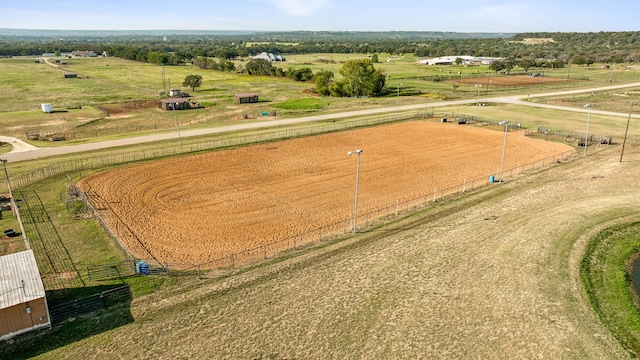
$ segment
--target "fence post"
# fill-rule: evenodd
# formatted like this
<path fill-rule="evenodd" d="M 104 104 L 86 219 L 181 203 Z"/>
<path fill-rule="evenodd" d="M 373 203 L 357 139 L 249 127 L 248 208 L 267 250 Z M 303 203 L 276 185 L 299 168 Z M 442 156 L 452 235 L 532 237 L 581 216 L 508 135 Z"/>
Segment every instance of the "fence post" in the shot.
<path fill-rule="evenodd" d="M 105 299 L 105 293 L 104 291 L 100 293 L 100 298 L 102 303 L 103 309 L 107 309 L 107 305 Z"/>
<path fill-rule="evenodd" d="M 263 246 L 263 251 L 264 259 L 267 259 L 267 255 L 266 246 Z M 294 248 L 295 250 L 295 245 Z"/>
<path fill-rule="evenodd" d="M 398 199 L 396 203 L 395 215 L 397 216 L 398 215 L 398 211 L 399 201 Z"/>
<path fill-rule="evenodd" d="M 87 275 L 88 279 L 88 281 L 91 281 L 90 276 L 89 266 L 86 266 Z"/>
<path fill-rule="evenodd" d="M 433 200 L 433 202 L 436 202 L 436 195 L 437 187 L 434 187 Z"/>

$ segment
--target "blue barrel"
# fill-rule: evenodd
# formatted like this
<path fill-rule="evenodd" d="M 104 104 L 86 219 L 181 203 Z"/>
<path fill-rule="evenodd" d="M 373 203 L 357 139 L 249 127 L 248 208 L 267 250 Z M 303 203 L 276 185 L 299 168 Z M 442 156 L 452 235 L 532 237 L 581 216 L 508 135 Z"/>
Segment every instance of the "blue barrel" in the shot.
<path fill-rule="evenodd" d="M 148 275 L 149 273 L 149 264 L 143 261 L 140 261 L 136 263 L 136 273 L 139 274 L 144 275 Z"/>
<path fill-rule="evenodd" d="M 489 178 L 489 182 L 493 183 L 494 181 L 495 183 L 495 179 L 494 176 L 490 176 Z"/>

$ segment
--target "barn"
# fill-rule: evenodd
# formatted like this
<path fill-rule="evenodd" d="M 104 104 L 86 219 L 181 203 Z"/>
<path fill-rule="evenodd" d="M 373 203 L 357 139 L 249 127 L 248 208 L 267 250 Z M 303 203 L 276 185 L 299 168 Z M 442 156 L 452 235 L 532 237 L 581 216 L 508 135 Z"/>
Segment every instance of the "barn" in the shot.
<path fill-rule="evenodd" d="M 43 328 L 49 328 L 51 325 L 44 287 L 39 272 L 32 249 L 0 257 L 0 340 L 5 340 L 26 332 Z"/>
<path fill-rule="evenodd" d="M 234 97 L 234 101 L 241 104 L 246 103 L 256 103 L 259 101 L 259 97 L 257 93 L 245 93 L 241 94 L 235 94 Z"/>

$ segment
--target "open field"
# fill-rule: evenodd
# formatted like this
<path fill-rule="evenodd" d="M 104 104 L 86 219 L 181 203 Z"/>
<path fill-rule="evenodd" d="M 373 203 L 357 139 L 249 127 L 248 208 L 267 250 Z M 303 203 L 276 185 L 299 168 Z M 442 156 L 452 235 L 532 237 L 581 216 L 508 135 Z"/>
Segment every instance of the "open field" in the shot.
<path fill-rule="evenodd" d="M 86 120 L 99 117 L 99 112 L 85 113 L 90 105 L 116 106 L 128 102 L 149 99 L 159 99 L 161 93 L 174 86 L 191 94 L 194 100 L 204 105 L 203 109 L 179 112 L 179 120 L 184 128 L 200 128 L 248 121 L 267 121 L 273 117 L 261 117 L 262 112 L 277 113 L 277 117 L 288 117 L 385 106 L 425 103 L 444 100 L 477 98 L 476 83 L 488 82 L 481 92 L 482 97 L 528 92 L 535 92 L 636 80 L 640 79 L 640 71 L 621 66 L 613 69 L 601 69 L 597 66 L 546 70 L 544 79 L 548 83 L 503 87 L 490 85 L 502 78 L 484 66 L 434 66 L 418 65 L 416 57 L 410 54 L 396 55 L 380 55 L 381 62 L 374 65 L 388 75 L 389 95 L 381 98 L 348 99 L 327 97 L 317 98 L 310 90 L 316 86 L 313 82 L 297 82 L 287 78 L 263 77 L 204 70 L 189 65 L 164 67 L 114 58 L 67 59 L 67 65 L 55 67 L 42 63 L 37 64 L 30 58 L 0 59 L 0 79 L 0 121 L 3 135 L 25 138 L 25 128 L 47 132 L 74 129 L 75 140 L 91 141 L 107 136 L 169 130 L 174 124 L 173 114 L 155 108 L 135 110 L 111 116 L 90 124 L 85 124 Z M 338 78 L 341 66 L 347 60 L 363 58 L 363 55 L 330 54 L 288 55 L 288 62 L 274 64 L 282 69 L 308 67 L 314 71 L 332 70 Z M 261 101 L 257 104 L 234 104 L 232 95 L 243 92 L 258 92 Z M 184 78 L 191 73 L 203 76 L 203 85 L 194 92 L 181 86 Z M 277 104 L 310 98 L 321 100 L 308 109 L 295 107 L 286 109 Z M 60 113 L 44 114 L 39 111 L 41 103 L 51 103 Z M 64 79 L 64 71 L 77 72 L 79 79 Z M 590 80 L 551 83 L 569 77 Z M 247 58 L 236 62 L 238 67 L 246 66 Z M 448 81 L 434 81 L 434 77 L 442 77 Z M 39 146 L 57 146 L 45 142 Z M 541 69 L 530 69 L 535 72 Z"/>
<path fill-rule="evenodd" d="M 457 80 L 454 82 L 470 85 L 474 85 L 479 84 L 484 87 L 490 86 L 505 87 L 520 86 L 535 85 L 556 84 L 569 82 L 570 80 L 562 78 L 545 77 L 543 76 L 534 77 L 529 75 L 503 75 L 499 76 L 493 75 L 495 76 L 490 76 L 478 78 L 469 78 Z M 482 92 L 481 87 L 480 90 Z"/>
<path fill-rule="evenodd" d="M 369 228 L 356 236 L 316 244 L 215 279 L 132 277 L 126 283 L 146 283 L 144 292 L 132 284 L 135 299 L 131 306 L 78 318 L 12 344 L 0 344 L 0 358 L 182 358 L 498 358 L 625 359 L 638 354 L 625 349 L 590 306 L 580 280 L 580 263 L 589 239 L 603 229 L 640 220 L 637 214 L 640 199 L 635 179 L 640 176 L 637 122 L 632 121 L 624 162 L 619 163 L 619 145 L 534 174 L 529 174 L 443 201 L 389 225 Z M 234 233 L 211 232 L 209 227 L 245 205 L 268 209 L 281 220 L 274 232 L 302 231 L 306 221 L 348 220 L 352 216 L 355 162 L 345 152 L 362 147 L 359 211 L 395 203 L 415 188 L 430 194 L 439 182 L 472 180 L 465 170 L 482 169 L 482 181 L 498 170 L 503 133 L 496 131 L 486 138 L 482 129 L 432 122 L 433 128 L 392 131 L 397 124 L 173 159 L 108 171 L 114 177 L 103 182 L 108 199 L 132 223 L 148 223 L 170 213 L 167 224 L 139 225 L 137 232 L 152 231 L 160 250 L 184 261 L 201 261 L 218 255 L 193 252 L 210 244 L 192 234 L 195 228 L 213 238 L 241 238 Z M 238 75 L 205 72 L 205 89 L 195 92 L 212 106 L 178 115 L 188 128 L 238 123 L 237 115 L 247 110 L 231 103 L 229 93 L 257 89 L 267 100 L 254 109 L 272 110 L 270 104 L 308 97 L 308 84 L 296 84 L 284 79 L 248 79 Z M 121 260 L 120 254 L 93 219 L 73 220 L 59 200 L 67 178 L 60 176 L 29 186 L 40 192 L 76 267 Z M 477 98 L 473 83 L 453 90 L 450 83 L 434 83 L 421 79 L 442 69 L 417 68 L 408 55 L 383 64 L 394 88 L 402 80 L 401 96 L 378 99 L 329 99 L 319 113 L 348 109 L 414 103 L 446 98 Z M 97 71 L 92 59 L 79 59 L 74 71 L 118 85 L 115 102 L 158 92 L 158 67 L 113 59 Z M 587 114 L 491 103 L 486 107 L 460 106 L 441 110 L 518 121 L 528 125 L 583 131 Z M 145 109 L 93 125 L 115 128 L 113 136 L 122 136 L 134 124 L 174 122 L 171 113 Z M 610 77 L 638 80 L 638 71 L 571 67 L 572 76 L 593 75 L 579 86 L 607 83 Z M 586 100 L 604 110 L 613 102 L 622 110 L 638 90 L 553 100 L 578 105 Z M 591 132 L 613 136 L 619 142 L 627 118 L 591 114 Z M 533 144 L 539 156 L 558 144 L 547 144 L 510 133 L 505 168 L 517 166 L 515 153 L 512 144 Z M 491 95 L 576 87 L 575 82 L 553 85 L 504 88 Z M 7 164 L 11 175 L 60 160 L 54 158 Z M 64 94 L 61 104 L 73 104 L 74 95 L 92 103 L 90 89 L 96 84 Z M 255 235 L 256 222 L 237 225 L 247 240 L 267 241 Z M 215 200 L 240 193 L 251 198 L 235 207 Z M 167 68 L 172 79 L 200 71 L 186 66 Z M 134 169 L 147 174 L 146 183 L 117 177 Z M 34 109 L 11 126 L 26 126 L 40 121 Z M 447 142 L 436 149 L 445 155 L 435 158 L 429 145 L 434 137 Z M 40 104 L 39 91 L 24 91 L 25 103 Z M 175 141 L 131 146 L 140 150 L 176 145 Z M 138 79 L 110 72 L 115 68 L 142 74 Z M 438 134 L 436 128 L 462 130 L 468 134 Z M 446 168 L 448 179 L 425 176 Z M 125 186 L 150 196 L 131 197 Z M 493 160 L 483 165 L 476 155 L 484 153 Z M 0 224 L 15 228 L 15 220 L 5 217 Z M 126 148 L 102 150 L 100 154 L 131 151 Z M 271 165 L 299 172 L 273 172 Z M 172 169 L 190 169 L 192 173 L 166 173 Z M 459 68 L 467 77 L 480 70 Z M 4 136 L 5 119 L 12 119 L 10 111 L 0 121 Z M 461 166 L 451 162 L 456 157 L 467 159 Z M 175 223 L 188 224 L 177 235 Z M 74 181 L 88 173 L 69 173 Z M 420 139 L 414 146 L 406 146 L 414 136 Z M 94 156 L 88 153 L 69 155 L 73 158 Z M 264 216 L 255 209 L 253 221 Z M 303 57 L 294 66 L 307 66 Z M 310 172 L 319 175 L 302 182 Z M 558 69 L 561 78 L 569 69 Z M 218 169 L 227 160 L 227 171 Z M 255 179 L 266 179 L 260 188 Z M 161 131 L 150 127 L 140 132 Z"/>
<path fill-rule="evenodd" d="M 588 238 L 609 225 L 636 219 L 640 198 L 636 184 L 624 179 L 640 176 L 638 146 L 630 148 L 624 162 L 618 163 L 618 148 L 583 158 L 437 206 L 399 222 L 323 248 L 222 279 L 207 280 L 190 287 L 163 290 L 131 303 L 132 322 L 103 333 L 97 333 L 42 354 L 38 358 L 80 357 L 127 357 L 290 358 L 499 358 L 622 359 L 631 357 L 591 311 L 579 282 L 579 262 Z"/>
<path fill-rule="evenodd" d="M 130 241 L 126 245 L 135 257 L 148 258 L 147 250 L 160 261 L 200 264 L 333 224 L 335 232 L 343 229 L 352 212 L 355 168 L 354 159 L 347 156 L 348 150 L 363 149 L 359 193 L 359 209 L 363 214 L 392 205 L 396 200 L 400 203 L 468 182 L 469 188 L 486 184 L 489 175 L 498 175 L 503 144 L 503 132 L 446 123 L 410 122 L 324 135 L 167 160 L 116 169 L 89 176 L 78 185 L 106 210 L 103 218 L 121 219 L 120 228 L 137 235 L 144 247 L 123 232 L 119 236 Z M 508 137 L 504 169 L 511 169 L 569 151 L 569 146 L 530 139 L 517 132 Z M 116 224 L 112 223 L 111 228 L 118 232 Z"/>

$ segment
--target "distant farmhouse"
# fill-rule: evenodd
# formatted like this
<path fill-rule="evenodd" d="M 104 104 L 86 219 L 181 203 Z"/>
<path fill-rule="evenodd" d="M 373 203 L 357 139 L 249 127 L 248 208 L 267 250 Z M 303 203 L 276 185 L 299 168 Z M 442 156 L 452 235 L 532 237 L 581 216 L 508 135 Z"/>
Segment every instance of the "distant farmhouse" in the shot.
<path fill-rule="evenodd" d="M 77 51 L 67 52 L 60 52 L 59 55 L 61 57 L 99 57 L 97 56 L 107 57 L 108 55 L 106 51 L 104 51 L 100 54 L 95 53 L 97 52 L 86 50 L 88 51 L 83 51 L 75 50 Z M 55 57 L 57 53 L 44 53 L 40 56 L 45 57 Z"/>
<path fill-rule="evenodd" d="M 490 65 L 494 62 L 503 60 L 503 58 L 482 57 L 462 56 L 446 56 L 444 57 L 440 57 L 429 59 L 421 60 L 417 63 L 425 65 L 452 65 L 456 64 L 456 59 L 460 58 L 462 60 L 461 65 Z"/>
<path fill-rule="evenodd" d="M 253 57 L 253 59 L 262 59 L 266 60 L 270 62 L 282 62 L 287 61 L 285 57 L 281 55 L 275 55 L 271 53 L 263 52 Z"/>
<path fill-rule="evenodd" d="M 77 50 L 71 52 L 70 55 L 74 57 L 97 57 L 97 54 L 93 51 L 86 50 L 84 51 Z"/>

